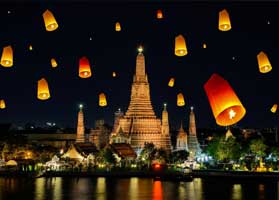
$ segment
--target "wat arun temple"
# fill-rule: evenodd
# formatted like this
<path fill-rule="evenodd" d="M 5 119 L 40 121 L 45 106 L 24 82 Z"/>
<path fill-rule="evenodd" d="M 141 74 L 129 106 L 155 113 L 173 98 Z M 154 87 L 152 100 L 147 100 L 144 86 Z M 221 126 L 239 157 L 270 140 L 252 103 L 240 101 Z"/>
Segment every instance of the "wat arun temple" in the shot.
<path fill-rule="evenodd" d="M 125 142 L 129 143 L 134 150 L 139 151 L 143 148 L 146 142 L 152 143 L 158 148 L 163 148 L 169 152 L 172 150 L 169 129 L 168 114 L 165 103 L 162 115 L 162 119 L 158 118 L 155 114 L 151 103 L 150 94 L 150 89 L 147 75 L 145 69 L 145 58 L 142 51 L 141 46 L 138 50 L 138 54 L 136 60 L 136 71 L 133 77 L 133 81 L 131 90 L 130 103 L 127 111 L 124 115 L 122 112 L 116 112 L 115 116 L 114 125 L 111 135 L 111 141 L 116 142 L 118 137 L 119 142 L 123 142 L 122 140 L 126 138 Z"/>

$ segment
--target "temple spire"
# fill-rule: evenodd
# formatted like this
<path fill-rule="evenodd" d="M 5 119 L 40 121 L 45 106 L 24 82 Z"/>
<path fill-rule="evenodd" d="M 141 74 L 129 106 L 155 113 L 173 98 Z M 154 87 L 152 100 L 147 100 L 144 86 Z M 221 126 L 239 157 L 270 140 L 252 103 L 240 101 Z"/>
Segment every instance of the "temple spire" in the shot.
<path fill-rule="evenodd" d="M 141 45 L 138 49 L 138 54 L 136 60 L 136 79 L 137 81 L 142 80 L 142 78 L 144 79 L 146 75 L 145 72 L 145 58 L 143 54 L 143 48 Z"/>
<path fill-rule="evenodd" d="M 79 143 L 85 142 L 85 133 L 84 129 L 85 131 L 84 124 L 84 117 L 82 109 L 83 109 L 83 105 L 81 103 L 79 106 L 80 109 L 78 113 L 78 118 L 77 129 L 77 133 L 76 142 Z"/>
<path fill-rule="evenodd" d="M 168 104 L 164 103 L 164 108 L 162 114 L 162 134 L 165 135 L 169 135 L 169 126 L 168 115 L 167 108 L 166 110 L 167 105 Z"/>
<path fill-rule="evenodd" d="M 196 126 L 195 119 L 195 115 L 193 109 L 194 111 L 194 107 L 192 105 L 190 109 L 191 109 L 190 115 L 189 126 L 189 134 L 196 135 Z"/>

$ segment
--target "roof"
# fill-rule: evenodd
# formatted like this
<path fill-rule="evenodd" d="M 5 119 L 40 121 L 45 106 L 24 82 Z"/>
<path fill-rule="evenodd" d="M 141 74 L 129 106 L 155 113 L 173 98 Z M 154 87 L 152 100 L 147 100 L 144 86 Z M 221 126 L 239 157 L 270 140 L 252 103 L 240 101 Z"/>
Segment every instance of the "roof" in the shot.
<path fill-rule="evenodd" d="M 115 153 L 122 158 L 131 158 L 135 159 L 137 156 L 137 155 L 134 150 L 131 146 L 130 144 L 124 143 L 112 143 L 114 144 L 110 144 L 110 146 L 113 152 Z"/>
<path fill-rule="evenodd" d="M 98 152 L 98 151 L 95 144 L 90 142 L 86 142 L 82 143 L 75 143 L 75 146 L 79 152 L 85 153 L 87 155 L 91 153 L 93 153 L 93 154 L 97 152 Z"/>
<path fill-rule="evenodd" d="M 79 152 L 78 151 L 74 145 L 72 144 L 69 148 L 66 153 L 61 156 L 62 158 L 66 158 L 69 157 L 71 159 L 79 160 L 83 160 L 85 157 Z"/>

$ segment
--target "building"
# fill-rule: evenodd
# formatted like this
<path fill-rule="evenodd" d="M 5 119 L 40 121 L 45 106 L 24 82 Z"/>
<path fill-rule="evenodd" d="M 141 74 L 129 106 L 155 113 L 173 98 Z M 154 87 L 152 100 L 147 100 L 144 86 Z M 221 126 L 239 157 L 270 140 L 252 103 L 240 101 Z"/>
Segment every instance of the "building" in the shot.
<path fill-rule="evenodd" d="M 197 137 L 196 127 L 195 116 L 193 109 L 195 108 L 191 107 L 191 109 L 189 119 L 189 130 L 188 143 L 188 147 L 190 155 L 190 158 L 194 158 L 197 154 L 201 153 L 201 151 L 199 143 Z"/>
<path fill-rule="evenodd" d="M 130 102 L 127 112 L 123 115 L 119 115 L 117 120 L 115 119 L 114 129 L 111 134 L 112 137 L 118 134 L 119 131 L 122 130 L 124 134 L 131 138 L 130 143 L 133 149 L 138 152 L 142 148 L 146 142 L 152 142 L 155 146 L 159 148 L 161 147 L 170 152 L 171 150 L 171 146 L 169 130 L 168 119 L 168 115 L 165 104 L 164 109 L 162 116 L 162 120 L 156 117 L 151 103 L 150 94 L 150 90 L 149 86 L 148 77 L 145 71 L 145 58 L 142 52 L 142 48 L 138 48 L 138 54 L 136 60 L 136 71 L 134 75 L 133 80 L 131 91 Z"/>
<path fill-rule="evenodd" d="M 102 120 L 96 120 L 95 123 L 95 128 L 90 130 L 89 138 L 89 142 L 94 143 L 98 149 L 101 149 L 105 147 L 109 142 L 111 130 L 111 128 L 106 125 L 105 124 L 104 120 L 100 119 Z"/>
<path fill-rule="evenodd" d="M 178 151 L 182 150 L 189 151 L 188 148 L 188 144 L 187 133 L 184 131 L 182 123 L 181 124 L 177 137 L 176 148 L 177 152 Z"/>
<path fill-rule="evenodd" d="M 84 121 L 84 117 L 82 109 L 83 107 L 82 103 L 79 107 L 80 109 L 78 114 L 77 129 L 76 143 L 84 143 L 85 141 L 85 134 Z"/>

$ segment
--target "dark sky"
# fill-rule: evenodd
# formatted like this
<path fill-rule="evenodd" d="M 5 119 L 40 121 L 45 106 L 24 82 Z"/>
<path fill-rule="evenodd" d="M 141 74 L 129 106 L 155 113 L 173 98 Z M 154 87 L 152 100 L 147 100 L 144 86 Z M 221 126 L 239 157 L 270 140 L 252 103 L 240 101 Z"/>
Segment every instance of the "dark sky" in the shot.
<path fill-rule="evenodd" d="M 226 79 L 232 86 L 247 111 L 246 115 L 237 125 L 243 127 L 273 127 L 279 124 L 279 116 L 270 112 L 271 106 L 275 103 L 279 103 L 278 83 L 279 67 L 279 3 L 274 2 L 266 3 L 216 3 L 200 2 L 196 3 L 170 2 L 160 3 L 134 2 L 99 2 L 79 1 L 40 3 L 31 2 L 25 3 L 9 1 L 5 3 L 1 1 L 0 6 L 0 48 L 11 44 L 14 51 L 14 66 L 10 68 L 0 67 L 0 98 L 5 99 L 7 108 L 0 111 L 0 123 L 11 122 L 18 124 L 33 122 L 40 126 L 48 121 L 57 123 L 60 127 L 66 126 L 75 127 L 79 103 L 83 103 L 86 125 L 93 128 L 95 119 L 103 118 L 112 125 L 114 112 L 120 107 L 125 113 L 129 104 L 132 79 L 135 69 L 135 64 L 138 44 L 143 44 L 150 87 L 152 103 L 157 116 L 160 117 L 164 101 L 168 103 L 169 118 L 172 126 L 177 126 L 182 119 L 187 127 L 190 105 L 195 107 L 197 127 L 217 127 L 203 86 L 213 73 L 217 73 Z M 47 78 L 52 96 L 48 101 L 37 100 L 37 81 L 43 77 Z M 92 77 L 88 79 L 82 79 L 78 77 L 78 63 L 81 56 L 87 56 L 91 63 Z M 225 8 L 228 10 L 233 28 L 227 32 L 218 31 L 218 12 Z M 185 37 L 189 55 L 182 57 L 174 56 L 174 37 L 180 34 Z M 259 73 L 256 55 L 263 50 L 268 56 L 273 68 L 270 73 L 264 74 Z M 57 31 L 49 32 L 45 30 L 42 14 L 47 9 L 52 11 L 59 25 Z M 98 95 L 101 91 L 107 95 L 108 106 L 104 108 L 98 107 Z M 176 96 L 178 92 L 183 92 L 186 102 L 186 107 L 176 107 Z M 163 9 L 164 20 L 156 19 L 156 9 Z M 55 69 L 51 68 L 50 61 L 52 57 L 56 58 L 59 66 Z M 171 77 L 176 77 L 175 87 L 171 88 L 166 85 Z M 114 27 L 116 21 L 121 22 L 122 32 L 115 32 Z M 119 73 L 117 78 L 112 78 L 112 71 Z M 31 43 L 34 51 L 27 50 Z M 207 43 L 207 49 L 202 48 L 203 43 Z"/>

